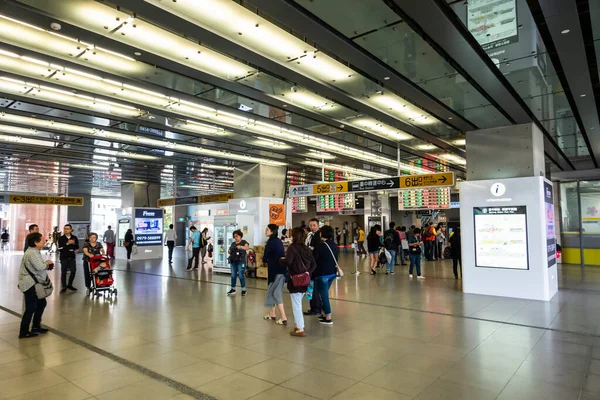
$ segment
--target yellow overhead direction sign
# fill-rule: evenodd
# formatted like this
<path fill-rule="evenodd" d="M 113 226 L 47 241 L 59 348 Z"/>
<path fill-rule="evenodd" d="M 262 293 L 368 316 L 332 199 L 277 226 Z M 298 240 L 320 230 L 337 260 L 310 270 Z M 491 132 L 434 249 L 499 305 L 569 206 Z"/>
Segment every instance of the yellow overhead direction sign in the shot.
<path fill-rule="evenodd" d="M 348 181 L 342 182 L 335 182 L 319 184 L 313 184 L 313 194 L 318 195 L 330 194 L 339 193 L 344 193 L 348 192 Z"/>
<path fill-rule="evenodd" d="M 11 194 L 9 197 L 9 204 L 29 204 L 52 205 L 82 206 L 83 206 L 83 198 L 81 197 L 48 196 L 24 195 L 15 195 Z"/>
<path fill-rule="evenodd" d="M 401 176 L 399 188 L 402 189 L 415 189 L 433 187 L 445 187 L 454 186 L 455 182 L 455 177 L 453 172 L 444 172 L 440 173 L 425 174 Z"/>

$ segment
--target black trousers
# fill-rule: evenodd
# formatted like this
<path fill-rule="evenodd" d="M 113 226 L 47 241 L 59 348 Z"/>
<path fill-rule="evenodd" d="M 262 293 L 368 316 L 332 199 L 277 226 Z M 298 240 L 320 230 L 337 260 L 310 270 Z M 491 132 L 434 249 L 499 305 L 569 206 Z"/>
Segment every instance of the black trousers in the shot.
<path fill-rule="evenodd" d="M 315 290 L 313 292 L 312 298 L 310 301 L 310 310 L 315 313 L 321 313 L 322 309 L 323 306 L 321 297 L 319 293 Z"/>
<path fill-rule="evenodd" d="M 175 242 L 173 241 L 167 241 L 168 253 L 168 259 L 170 263 L 172 261 L 172 257 L 175 245 Z"/>
<path fill-rule="evenodd" d="M 427 240 L 424 242 L 425 252 L 425 256 L 426 260 L 431 261 L 433 260 L 434 252 L 434 245 L 435 245 L 434 241 Z"/>
<path fill-rule="evenodd" d="M 24 335 L 30 332 L 30 326 L 33 317 L 32 329 L 41 328 L 41 319 L 47 303 L 46 299 L 38 299 L 34 287 L 32 287 L 25 292 L 24 291 L 25 305 L 25 311 L 24 311 L 20 327 L 20 335 Z"/>
<path fill-rule="evenodd" d="M 63 289 L 67 287 L 71 287 L 74 281 L 76 273 L 76 260 L 73 258 L 69 259 L 60 259 L 61 267 L 61 285 Z M 67 284 L 67 272 L 71 273 L 70 274 L 69 279 Z"/>
<path fill-rule="evenodd" d="M 461 278 L 462 276 L 462 270 L 461 255 L 454 255 L 452 256 L 453 264 L 453 272 L 455 277 L 458 277 L 458 266 L 460 263 L 461 269 Z"/>
<path fill-rule="evenodd" d="M 127 260 L 130 260 L 133 246 L 131 244 L 130 246 L 126 246 L 127 256 Z"/>
<path fill-rule="evenodd" d="M 191 257 L 188 261 L 188 268 L 191 268 L 192 264 L 192 260 L 196 260 L 194 262 L 194 268 L 198 268 L 199 262 L 199 256 L 201 248 L 193 248 L 192 259 Z"/>
<path fill-rule="evenodd" d="M 86 258 L 83 261 L 83 270 L 85 285 L 87 289 L 91 288 L 91 275 L 89 262 Z"/>

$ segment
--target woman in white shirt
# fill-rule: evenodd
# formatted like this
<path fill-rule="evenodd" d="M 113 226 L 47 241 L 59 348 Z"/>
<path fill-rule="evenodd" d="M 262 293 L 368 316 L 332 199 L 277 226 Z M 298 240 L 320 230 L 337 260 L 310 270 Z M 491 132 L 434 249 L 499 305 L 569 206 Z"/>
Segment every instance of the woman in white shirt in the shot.
<path fill-rule="evenodd" d="M 28 248 L 22 259 L 19 272 L 18 287 L 24 295 L 25 301 L 25 311 L 22 317 L 19 336 L 20 339 L 34 337 L 48 332 L 48 329 L 41 328 L 41 321 L 43 313 L 47 303 L 46 298 L 38 299 L 35 288 L 36 281 L 43 282 L 48 279 L 47 271 L 53 269 L 54 265 L 50 260 L 44 261 L 40 252 L 44 246 L 45 242 L 42 236 L 39 232 L 29 233 L 26 240 Z M 33 317 L 33 322 L 31 332 L 30 327 Z"/>
<path fill-rule="evenodd" d="M 175 244 L 177 237 L 176 233 L 173 228 L 173 224 L 170 224 L 168 229 L 165 234 L 165 243 L 168 248 L 168 263 L 172 265 L 172 257 Z"/>

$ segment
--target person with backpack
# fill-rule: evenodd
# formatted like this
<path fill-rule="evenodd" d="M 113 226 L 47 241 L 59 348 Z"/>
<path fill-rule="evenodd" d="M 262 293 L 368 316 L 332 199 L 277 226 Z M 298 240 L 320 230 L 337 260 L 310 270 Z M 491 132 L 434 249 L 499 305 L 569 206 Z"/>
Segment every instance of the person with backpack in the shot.
<path fill-rule="evenodd" d="M 398 249 L 401 245 L 400 241 L 399 236 L 395 229 L 395 222 L 389 222 L 389 228 L 384 234 L 384 244 L 385 250 L 389 253 L 391 257 L 387 259 L 386 270 L 386 274 L 395 274 L 394 270 L 396 255 Z"/>
<path fill-rule="evenodd" d="M 433 226 L 433 222 L 428 222 L 423 229 L 423 235 L 425 251 L 425 257 L 427 261 L 434 261 L 435 242 L 436 238 L 436 232 Z"/>

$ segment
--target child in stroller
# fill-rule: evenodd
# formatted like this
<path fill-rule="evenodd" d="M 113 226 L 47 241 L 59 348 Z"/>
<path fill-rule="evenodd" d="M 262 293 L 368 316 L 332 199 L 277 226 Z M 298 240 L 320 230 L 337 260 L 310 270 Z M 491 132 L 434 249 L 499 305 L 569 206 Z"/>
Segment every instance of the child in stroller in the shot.
<path fill-rule="evenodd" d="M 113 275 L 113 271 L 110 266 L 110 258 L 103 256 L 95 256 L 90 258 L 89 263 L 90 273 L 92 277 L 92 284 L 88 294 L 96 295 L 100 295 L 101 292 L 107 292 L 109 296 L 117 295 L 117 289 L 113 287 L 114 282 Z"/>

